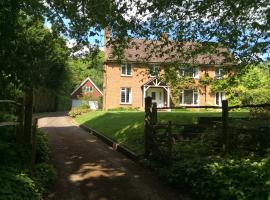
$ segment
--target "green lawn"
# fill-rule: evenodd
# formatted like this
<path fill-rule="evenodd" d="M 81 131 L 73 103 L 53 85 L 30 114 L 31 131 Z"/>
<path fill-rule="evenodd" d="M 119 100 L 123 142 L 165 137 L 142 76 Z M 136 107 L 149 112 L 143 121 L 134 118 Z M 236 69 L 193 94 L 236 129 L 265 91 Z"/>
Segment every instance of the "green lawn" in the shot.
<path fill-rule="evenodd" d="M 102 133 L 107 136 L 124 145 L 138 154 L 143 154 L 143 144 L 144 146 L 143 135 L 144 112 L 129 112 L 111 111 L 107 112 L 103 111 L 96 111 L 94 112 L 87 113 L 77 117 L 76 120 L 79 124 L 83 124 Z M 162 122 L 166 122 L 170 120 L 174 123 L 181 124 L 192 124 L 197 122 L 198 117 L 206 116 L 210 117 L 221 116 L 221 112 L 209 112 L 205 111 L 203 112 L 180 111 L 176 112 L 158 112 L 158 121 Z M 248 112 L 231 112 L 231 117 L 243 117 L 248 116 Z"/>

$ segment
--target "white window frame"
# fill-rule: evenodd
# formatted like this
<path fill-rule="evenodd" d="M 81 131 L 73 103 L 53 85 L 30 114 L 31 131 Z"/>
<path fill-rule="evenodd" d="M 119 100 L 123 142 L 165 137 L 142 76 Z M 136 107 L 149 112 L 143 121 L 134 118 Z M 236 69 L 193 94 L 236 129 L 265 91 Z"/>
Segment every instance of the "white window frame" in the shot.
<path fill-rule="evenodd" d="M 225 100 L 226 98 L 226 92 L 224 91 L 219 91 L 215 93 L 215 99 L 214 104 L 218 106 L 222 106 L 222 100 Z M 219 102 L 217 105 L 216 101 L 217 103 L 217 93 L 219 96 Z"/>
<path fill-rule="evenodd" d="M 129 87 L 121 87 L 120 90 L 120 104 L 132 104 L 132 89 Z M 122 91 L 125 91 L 125 102 L 122 102 Z M 128 88 L 130 92 L 129 95 L 129 102 L 126 101 L 127 95 L 127 90 Z"/>
<path fill-rule="evenodd" d="M 188 89 L 184 90 L 181 90 L 180 94 L 180 98 L 182 94 L 182 99 L 180 99 L 180 105 L 194 105 L 199 106 L 199 101 L 200 103 L 199 98 L 200 100 L 199 95 L 199 91 L 197 90 L 191 90 L 193 91 L 192 104 L 188 104 L 184 103 L 184 97 L 185 99 L 184 94 L 185 92 L 184 91 L 190 90 Z M 194 103 L 194 99 L 195 101 L 194 97 L 194 93 L 197 93 L 198 99 L 197 100 L 197 104 Z"/>
<path fill-rule="evenodd" d="M 83 89 L 84 94 L 85 93 L 89 93 L 93 92 L 93 87 L 91 86 L 85 86 Z"/>
<path fill-rule="evenodd" d="M 193 71 L 192 76 L 191 78 L 198 79 L 200 75 L 199 76 L 199 71 L 200 71 L 198 67 L 193 67 Z M 179 70 L 179 75 L 183 77 L 185 76 L 186 68 L 180 67 Z"/>
<path fill-rule="evenodd" d="M 127 64 L 122 64 L 121 67 L 121 76 L 132 76 L 132 66 L 133 65 L 129 64 L 125 63 Z M 129 65 L 130 69 L 130 74 L 128 74 L 128 70 L 127 70 Z"/>
<path fill-rule="evenodd" d="M 225 73 L 224 74 L 224 69 L 221 67 L 217 67 L 215 70 L 215 77 L 217 79 L 222 79 L 223 78 Z M 217 72 L 218 70 L 218 73 L 216 73 Z"/>
<path fill-rule="evenodd" d="M 155 75 L 151 74 L 151 69 L 149 69 L 149 74 L 151 78 L 153 78 L 159 75 L 160 70 L 160 66 L 154 65 L 150 67 L 153 68 L 156 74 L 156 70 L 158 70 L 158 71 L 157 75 Z"/>

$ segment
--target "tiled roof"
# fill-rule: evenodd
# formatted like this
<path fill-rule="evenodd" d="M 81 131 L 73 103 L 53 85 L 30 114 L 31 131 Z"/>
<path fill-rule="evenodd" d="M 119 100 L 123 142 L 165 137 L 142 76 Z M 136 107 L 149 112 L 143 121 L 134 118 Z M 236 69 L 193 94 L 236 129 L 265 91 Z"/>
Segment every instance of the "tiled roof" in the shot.
<path fill-rule="evenodd" d="M 127 62 L 135 62 L 158 63 L 169 63 L 176 62 L 192 64 L 231 64 L 233 59 L 229 60 L 228 57 L 233 57 L 228 55 L 228 49 L 220 47 L 216 48 L 214 53 L 202 52 L 196 54 L 196 50 L 201 49 L 203 44 L 200 44 L 192 42 L 183 42 L 159 41 L 139 39 L 131 39 L 127 47 L 124 51 L 123 60 Z M 105 56 L 106 62 L 113 62 L 118 60 L 116 56 L 113 55 L 113 49 L 111 45 L 105 48 Z"/>

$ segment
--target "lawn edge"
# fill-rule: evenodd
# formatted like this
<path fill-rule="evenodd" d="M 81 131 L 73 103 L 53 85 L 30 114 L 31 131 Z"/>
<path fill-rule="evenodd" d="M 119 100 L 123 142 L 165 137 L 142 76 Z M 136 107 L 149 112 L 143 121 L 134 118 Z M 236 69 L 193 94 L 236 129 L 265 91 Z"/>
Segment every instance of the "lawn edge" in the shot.
<path fill-rule="evenodd" d="M 96 130 L 89 127 L 85 125 L 81 124 L 79 124 L 72 118 L 73 123 L 75 124 L 79 127 L 86 131 L 95 136 L 103 142 L 109 146 L 113 148 L 113 150 L 117 151 L 121 153 L 127 157 L 135 162 L 137 162 L 140 160 L 138 155 L 134 152 L 126 147 L 124 145 L 120 144 L 114 140 L 104 135 L 104 134 L 97 131 Z"/>

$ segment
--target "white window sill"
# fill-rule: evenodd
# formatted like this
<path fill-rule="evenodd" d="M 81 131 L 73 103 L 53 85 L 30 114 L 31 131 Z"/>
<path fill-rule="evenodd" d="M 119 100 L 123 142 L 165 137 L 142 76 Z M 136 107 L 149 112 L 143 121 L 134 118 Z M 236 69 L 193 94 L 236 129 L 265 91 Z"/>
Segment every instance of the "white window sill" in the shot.
<path fill-rule="evenodd" d="M 132 103 L 124 103 L 120 102 L 120 105 L 132 105 Z"/>
<path fill-rule="evenodd" d="M 132 75 L 129 75 L 121 74 L 121 77 L 132 77 Z"/>
<path fill-rule="evenodd" d="M 199 104 L 178 104 L 181 106 L 199 106 Z"/>

